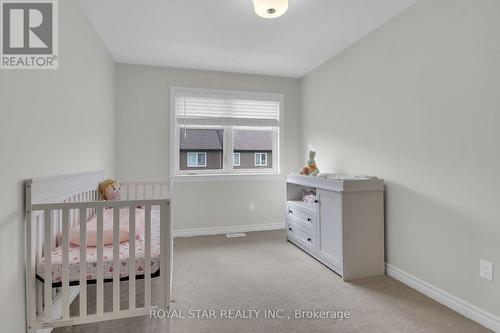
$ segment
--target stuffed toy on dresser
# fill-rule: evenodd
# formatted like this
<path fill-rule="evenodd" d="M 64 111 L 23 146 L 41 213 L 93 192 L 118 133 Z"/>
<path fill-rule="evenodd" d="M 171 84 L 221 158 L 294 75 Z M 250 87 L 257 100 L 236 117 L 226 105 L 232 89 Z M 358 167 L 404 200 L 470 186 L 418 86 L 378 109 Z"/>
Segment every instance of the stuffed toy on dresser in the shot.
<path fill-rule="evenodd" d="M 320 172 L 318 168 L 315 160 L 316 152 L 314 151 L 310 151 L 309 154 L 309 160 L 307 161 L 307 165 L 303 168 L 301 169 L 300 174 L 301 175 L 313 176 L 317 176 Z"/>

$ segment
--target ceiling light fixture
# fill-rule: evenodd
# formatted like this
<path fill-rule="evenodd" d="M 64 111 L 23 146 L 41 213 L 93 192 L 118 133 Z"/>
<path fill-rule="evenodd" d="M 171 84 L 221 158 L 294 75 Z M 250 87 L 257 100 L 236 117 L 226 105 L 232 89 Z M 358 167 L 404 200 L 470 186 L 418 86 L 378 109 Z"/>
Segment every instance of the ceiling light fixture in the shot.
<path fill-rule="evenodd" d="M 255 13 L 259 16 L 265 18 L 276 18 L 281 16 L 288 10 L 289 4 L 289 0 L 253 0 Z"/>

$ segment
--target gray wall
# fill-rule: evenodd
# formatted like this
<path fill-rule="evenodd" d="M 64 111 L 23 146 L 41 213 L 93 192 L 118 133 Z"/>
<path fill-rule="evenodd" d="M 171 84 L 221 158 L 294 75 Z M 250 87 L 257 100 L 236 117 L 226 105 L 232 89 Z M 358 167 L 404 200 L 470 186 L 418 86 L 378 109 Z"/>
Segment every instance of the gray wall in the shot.
<path fill-rule="evenodd" d="M 25 304 L 23 196 L 22 181 L 27 178 L 62 174 L 101 169 L 113 174 L 114 144 L 114 64 L 106 49 L 83 13 L 74 0 L 60 1 L 60 69 L 51 71 L 38 71 L 0 70 L 0 151 L 1 163 L 0 182 L 2 189 L 0 193 L 0 262 L 4 263 L 0 276 L 0 314 L 1 332 L 25 333 Z"/>
<path fill-rule="evenodd" d="M 387 183 L 386 216 L 387 260 L 390 264 L 496 315 L 500 315 L 500 282 L 498 271 L 494 283 L 479 278 L 479 259 L 485 259 L 500 265 L 500 216 L 498 208 L 499 199 L 500 141 L 500 0 L 421 0 L 418 4 L 303 78 L 303 132 L 304 152 L 310 148 L 317 149 L 317 162 L 322 171 L 373 175 L 385 178 Z"/>
<path fill-rule="evenodd" d="M 170 98 L 169 93 L 172 86 L 237 90 L 280 93 L 284 94 L 285 104 L 282 112 L 281 151 L 281 164 L 283 175 L 299 169 L 303 159 L 300 153 L 300 80 L 267 76 L 166 68 L 162 67 L 121 64 L 117 64 L 116 70 L 117 138 L 117 174 L 120 179 L 133 180 L 168 180 L 170 173 Z M 174 230 L 264 224 L 284 223 L 284 206 L 285 194 L 283 177 L 274 180 L 242 181 L 223 181 L 174 183 Z M 255 211 L 249 211 L 250 203 L 255 203 Z"/>

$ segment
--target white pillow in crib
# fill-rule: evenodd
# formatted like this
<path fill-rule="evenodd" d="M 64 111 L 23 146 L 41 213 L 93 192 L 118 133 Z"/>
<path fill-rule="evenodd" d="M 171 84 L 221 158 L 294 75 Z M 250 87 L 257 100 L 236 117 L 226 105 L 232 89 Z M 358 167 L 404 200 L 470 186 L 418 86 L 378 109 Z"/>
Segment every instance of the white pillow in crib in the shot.
<path fill-rule="evenodd" d="M 105 209 L 103 213 L 103 237 L 104 245 L 113 245 L 113 209 Z M 129 210 L 123 207 L 120 211 L 120 223 L 119 242 L 121 243 L 129 241 Z M 87 247 L 93 247 L 97 246 L 97 217 L 95 216 L 86 223 L 87 233 Z M 136 211 L 136 234 L 139 234 L 140 230 L 144 228 L 144 218 L 145 220 L 144 210 L 137 208 Z M 80 244 L 80 226 L 70 229 L 70 243 L 79 246 Z"/>

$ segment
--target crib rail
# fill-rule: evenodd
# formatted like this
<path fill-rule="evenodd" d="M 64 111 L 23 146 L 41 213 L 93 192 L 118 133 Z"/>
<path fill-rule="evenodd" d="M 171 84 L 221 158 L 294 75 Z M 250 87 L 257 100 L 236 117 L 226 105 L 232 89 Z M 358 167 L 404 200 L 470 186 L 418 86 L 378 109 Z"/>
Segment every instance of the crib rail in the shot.
<path fill-rule="evenodd" d="M 33 333 L 36 329 L 72 325 L 124 318 L 146 314 L 154 307 L 151 303 L 151 213 L 153 208 L 159 207 L 160 215 L 160 302 L 159 307 L 168 307 L 170 300 L 171 270 L 170 201 L 166 199 L 145 199 L 154 197 L 165 198 L 168 193 L 167 184 L 152 183 L 125 183 L 125 186 L 132 188 L 137 199 L 138 193 L 142 193 L 142 199 L 115 201 L 83 201 L 52 203 L 35 203 L 27 202 L 27 224 L 26 228 L 28 315 L 29 331 Z M 113 246 L 112 311 L 104 312 L 103 243 L 103 213 L 105 209 L 113 209 Z M 96 215 L 97 229 L 96 306 L 96 314 L 87 314 L 87 233 L 86 226 L 88 218 Z M 76 220 L 80 228 L 80 250 L 79 254 L 80 270 L 78 290 L 79 294 L 79 316 L 70 316 L 71 296 L 69 272 L 69 240 L 70 228 L 74 226 Z M 130 234 L 128 259 L 129 272 L 128 277 L 128 308 L 121 310 L 120 289 L 120 255 L 119 251 L 120 209 L 129 209 L 129 233 Z M 136 304 L 136 245 L 135 241 L 136 219 L 136 212 L 139 208 L 144 210 L 145 221 L 144 226 L 144 305 L 139 308 Z M 52 282 L 52 252 L 56 242 L 62 247 L 62 276 L 60 292 L 60 303 L 62 308 L 59 314 L 54 315 L 55 294 Z M 43 297 L 36 289 L 36 259 L 35 238 L 43 237 Z M 54 238 L 54 225 L 61 229 L 59 238 Z M 93 194 L 85 198 L 95 199 Z M 43 235 L 36 234 L 43 229 Z M 54 224 L 56 218 L 58 223 Z"/>
<path fill-rule="evenodd" d="M 169 182 L 165 181 L 162 182 L 158 181 L 120 181 L 122 197 L 122 199 L 127 200 L 164 199 L 170 197 L 169 190 L 170 192 Z"/>

